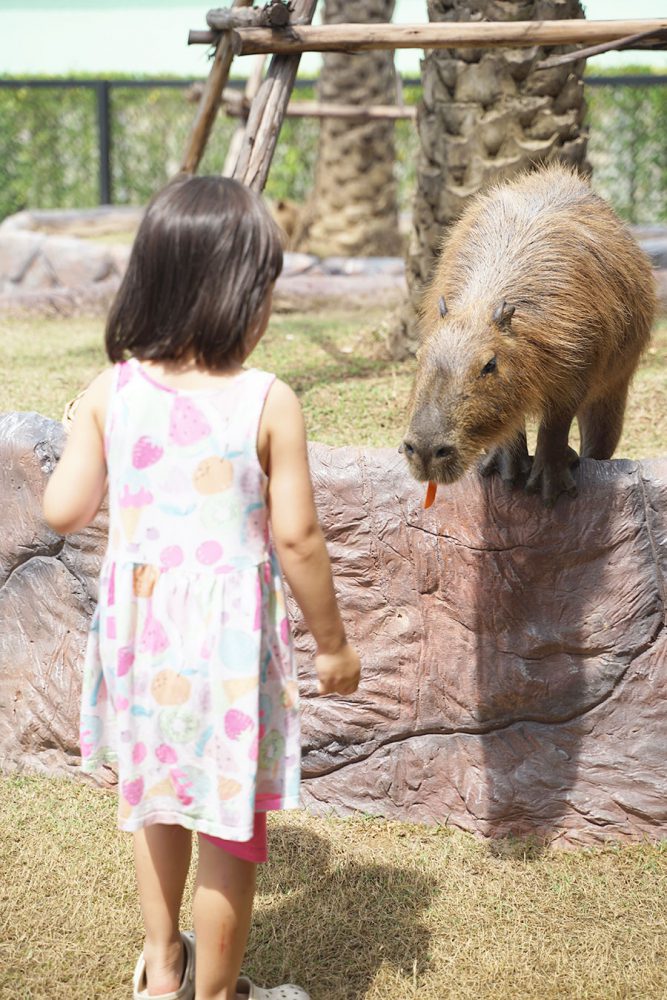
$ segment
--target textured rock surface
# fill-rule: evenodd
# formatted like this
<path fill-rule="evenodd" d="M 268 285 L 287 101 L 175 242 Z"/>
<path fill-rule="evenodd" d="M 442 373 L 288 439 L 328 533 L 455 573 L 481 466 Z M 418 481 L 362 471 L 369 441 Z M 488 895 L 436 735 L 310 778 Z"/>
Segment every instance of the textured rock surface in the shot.
<path fill-rule="evenodd" d="M 5 219 L 0 225 L 0 315 L 30 310 L 49 313 L 105 312 L 113 299 L 126 268 L 130 250 L 128 245 L 99 244 L 76 235 L 110 234 L 137 227 L 141 212 L 136 209 L 116 207 L 74 211 L 23 212 Z M 400 258 L 384 257 L 319 257 L 303 253 L 286 253 L 283 271 L 276 285 L 274 307 L 285 311 L 316 308 L 332 302 L 360 308 L 379 304 L 389 309 L 403 301 L 407 293 L 404 261 Z M 637 236 L 655 265 L 661 309 L 667 314 L 667 231 L 663 226 L 638 227 Z"/>
<path fill-rule="evenodd" d="M 0 539 L 0 767 L 19 767 L 63 773 L 78 766 L 78 705 L 81 662 L 89 619 L 96 599 L 96 577 L 103 548 L 106 519 L 101 515 L 93 527 L 65 541 L 49 529 L 41 516 L 41 495 L 65 436 L 59 424 L 33 413 L 0 414 L 0 493 L 3 515 Z"/>
<path fill-rule="evenodd" d="M 663 837 L 667 828 L 667 649 L 664 582 L 667 571 L 667 461 L 583 463 L 580 498 L 546 513 L 537 500 L 471 476 L 439 493 L 432 509 L 422 510 L 423 490 L 407 476 L 401 457 L 389 450 L 331 449 L 313 445 L 311 456 L 317 501 L 329 545 L 344 617 L 364 660 L 364 682 L 353 699 L 316 698 L 309 639 L 294 612 L 304 705 L 304 800 L 313 811 L 362 811 L 418 821 L 447 822 L 484 835 L 535 834 L 560 843 L 592 843 L 608 837 Z M 3 766 L 76 773 L 77 703 L 82 654 L 104 539 L 105 519 L 64 543 L 43 524 L 38 501 L 63 435 L 58 425 L 35 414 L 0 415 L 0 487 L 5 515 L 0 548 L 0 755 Z"/>
<path fill-rule="evenodd" d="M 105 312 L 111 303 L 126 269 L 131 247 L 127 244 L 99 243 L 81 236 L 103 235 L 113 240 L 113 233 L 132 230 L 138 226 L 141 214 L 139 209 L 103 208 L 77 211 L 21 212 L 4 220 L 0 225 L 0 313 L 14 313 L 29 310 L 48 313 Z M 398 258 L 319 258 L 310 254 L 288 253 L 274 296 L 274 307 L 283 310 L 311 308 L 333 301 L 361 308 L 379 302 L 388 307 L 401 301 L 407 292 L 403 261 Z"/>
<path fill-rule="evenodd" d="M 580 498 L 547 514 L 535 500 L 472 476 L 440 493 L 430 511 L 421 510 L 422 491 L 406 478 L 400 458 L 389 452 L 362 452 L 320 449 L 315 467 L 320 501 L 349 628 L 364 652 L 365 684 L 349 706 L 332 699 L 311 701 L 305 716 L 305 799 L 312 809 L 327 811 L 332 804 L 397 817 L 446 822 L 489 835 L 534 833 L 552 840 L 589 843 L 605 837 L 663 836 L 667 825 L 667 707 L 667 642 L 665 634 L 664 578 L 667 567 L 667 461 L 583 463 Z"/>
<path fill-rule="evenodd" d="M 111 281 L 116 287 L 127 265 L 130 250 L 128 246 L 105 245 L 69 235 L 76 222 L 75 212 L 32 213 L 23 212 L 5 219 L 0 226 L 0 299 L 20 298 L 40 292 L 44 294 L 87 289 L 92 290 Z M 80 225 L 83 230 L 95 234 L 95 223 L 104 233 L 120 221 L 129 220 L 127 212 L 113 213 L 109 209 L 90 211 L 81 215 Z"/>

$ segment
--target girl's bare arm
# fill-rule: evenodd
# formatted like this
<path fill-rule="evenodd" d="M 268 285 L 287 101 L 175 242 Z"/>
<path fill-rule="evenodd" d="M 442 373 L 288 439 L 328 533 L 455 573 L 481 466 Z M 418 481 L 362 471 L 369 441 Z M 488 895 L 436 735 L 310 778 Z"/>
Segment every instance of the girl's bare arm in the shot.
<path fill-rule="evenodd" d="M 53 529 L 63 535 L 80 530 L 93 520 L 99 509 L 105 494 L 107 473 L 104 449 L 104 421 L 111 376 L 111 369 L 100 374 L 89 386 L 77 407 L 63 454 L 47 485 L 43 500 L 43 512 L 46 520 Z"/>
<path fill-rule="evenodd" d="M 268 500 L 273 538 L 283 571 L 318 647 L 315 666 L 319 676 L 321 693 L 337 692 L 346 695 L 356 690 L 359 680 L 359 657 L 348 644 L 335 595 L 329 558 L 315 508 L 308 464 L 305 427 L 300 404 L 292 390 L 282 382 L 275 382 L 266 401 L 260 434 L 259 450 L 267 455 L 269 482 Z"/>

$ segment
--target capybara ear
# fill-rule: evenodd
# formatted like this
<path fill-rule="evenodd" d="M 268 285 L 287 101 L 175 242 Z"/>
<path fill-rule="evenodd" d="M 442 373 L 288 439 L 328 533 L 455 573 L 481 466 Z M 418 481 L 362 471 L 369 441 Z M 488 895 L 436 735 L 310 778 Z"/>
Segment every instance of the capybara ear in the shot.
<path fill-rule="evenodd" d="M 511 320 L 516 307 L 503 300 L 493 312 L 492 321 L 502 330 L 508 332 L 511 330 Z"/>
<path fill-rule="evenodd" d="M 438 306 L 441 318 L 443 318 L 447 315 L 448 311 L 445 300 L 444 296 L 441 296 L 438 301 Z"/>

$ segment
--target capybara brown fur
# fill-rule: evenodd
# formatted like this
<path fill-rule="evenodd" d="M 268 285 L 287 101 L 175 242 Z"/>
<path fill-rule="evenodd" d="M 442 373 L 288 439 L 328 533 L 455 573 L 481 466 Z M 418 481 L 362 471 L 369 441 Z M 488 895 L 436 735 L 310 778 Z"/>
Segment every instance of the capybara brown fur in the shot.
<path fill-rule="evenodd" d="M 282 230 L 285 235 L 285 245 L 287 249 L 294 249 L 299 235 L 304 209 L 302 205 L 288 199 L 279 199 L 275 201 L 269 201 L 268 206 L 274 220 Z"/>
<path fill-rule="evenodd" d="M 443 483 L 455 482 L 485 450 L 480 467 L 483 474 L 499 473 L 509 484 L 524 483 L 530 492 L 539 492 L 550 507 L 561 493 L 576 495 L 577 489 L 572 470 L 579 458 L 567 444 L 571 422 L 576 415 L 581 429 L 581 456 L 598 459 L 610 458 L 620 438 L 629 383 L 649 338 L 656 305 L 654 280 L 649 260 L 609 207 L 572 168 L 554 164 L 496 186 L 475 198 L 447 236 L 422 304 L 422 339 L 412 397 L 409 429 L 402 447 L 415 479 Z M 524 424 L 528 416 L 540 419 L 534 459 L 529 458 Z"/>

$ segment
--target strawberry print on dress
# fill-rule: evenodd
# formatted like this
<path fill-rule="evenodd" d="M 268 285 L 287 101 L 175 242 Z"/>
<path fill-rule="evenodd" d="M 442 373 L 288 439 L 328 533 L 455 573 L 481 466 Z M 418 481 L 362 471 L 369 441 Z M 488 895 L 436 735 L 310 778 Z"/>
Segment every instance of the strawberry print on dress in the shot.
<path fill-rule="evenodd" d="M 82 767 L 89 772 L 109 762 L 119 767 L 119 827 L 131 831 L 153 823 L 172 823 L 228 840 L 244 841 L 252 838 L 255 812 L 296 807 L 299 799 L 300 747 L 297 682 L 281 575 L 271 541 L 266 502 L 266 479 L 256 455 L 257 434 L 264 401 L 275 376 L 255 369 L 246 370 L 215 390 L 176 391 L 157 382 L 135 358 L 117 366 L 105 434 L 109 484 L 109 541 L 100 576 L 100 599 L 93 618 L 84 668 L 81 725 Z"/>

